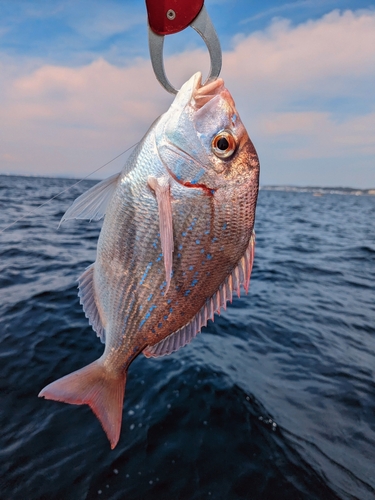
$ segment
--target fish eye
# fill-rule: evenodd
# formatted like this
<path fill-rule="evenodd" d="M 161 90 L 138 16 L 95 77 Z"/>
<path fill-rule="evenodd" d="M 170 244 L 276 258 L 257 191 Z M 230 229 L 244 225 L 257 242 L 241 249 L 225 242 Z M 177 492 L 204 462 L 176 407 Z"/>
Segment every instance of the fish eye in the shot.
<path fill-rule="evenodd" d="M 225 130 L 220 132 L 212 139 L 212 150 L 216 156 L 222 159 L 226 159 L 230 157 L 235 151 L 236 147 L 236 143 L 235 139 L 230 131 Z"/>

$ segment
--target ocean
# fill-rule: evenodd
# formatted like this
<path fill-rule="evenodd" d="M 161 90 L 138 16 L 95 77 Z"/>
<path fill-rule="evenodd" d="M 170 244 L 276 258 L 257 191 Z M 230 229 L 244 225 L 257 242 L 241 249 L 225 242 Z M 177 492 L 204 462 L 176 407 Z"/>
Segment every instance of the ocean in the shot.
<path fill-rule="evenodd" d="M 375 198 L 367 191 L 312 188 L 265 188 L 260 191 L 256 220 L 256 253 L 249 294 L 236 299 L 187 346 L 172 355 L 156 359 L 137 358 L 130 367 L 126 389 L 121 437 L 118 446 L 111 452 L 105 433 L 89 408 L 39 399 L 38 392 L 48 383 L 99 358 L 103 348 L 84 316 L 77 295 L 77 278 L 94 259 L 101 222 L 69 221 L 58 228 L 58 223 L 70 203 L 95 182 L 86 180 L 7 229 L 0 237 L 0 500 L 79 500 L 83 499 L 180 500 L 222 499 L 226 500 L 375 499 Z M 75 182 L 68 179 L 0 176 L 0 230 Z"/>

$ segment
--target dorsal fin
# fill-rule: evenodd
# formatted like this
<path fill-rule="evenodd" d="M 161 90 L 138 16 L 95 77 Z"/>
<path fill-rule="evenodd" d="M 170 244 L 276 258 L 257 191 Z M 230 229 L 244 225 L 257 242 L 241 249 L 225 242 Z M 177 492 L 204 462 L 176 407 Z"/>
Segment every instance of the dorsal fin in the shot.
<path fill-rule="evenodd" d="M 166 275 L 166 289 L 165 294 L 167 293 L 170 285 L 172 271 L 173 251 L 174 246 L 173 239 L 173 230 L 172 215 L 171 198 L 169 180 L 167 176 L 156 178 L 152 176 L 148 176 L 148 184 L 155 193 L 158 205 L 159 219 L 160 235 Z"/>
<path fill-rule="evenodd" d="M 78 197 L 69 208 L 61 219 L 60 224 L 66 220 L 71 219 L 80 219 L 99 220 L 104 216 L 109 202 L 115 190 L 120 173 L 118 173 L 100 182 Z"/>
<path fill-rule="evenodd" d="M 78 279 L 79 287 L 79 291 L 78 295 L 80 298 L 80 303 L 83 307 L 85 314 L 89 321 L 89 323 L 100 339 L 102 343 L 105 343 L 105 329 L 103 325 L 103 322 L 96 304 L 96 297 L 93 280 L 94 264 L 91 264 Z"/>
<path fill-rule="evenodd" d="M 148 346 L 143 350 L 143 354 L 147 357 L 158 357 L 173 353 L 190 342 L 200 331 L 202 327 L 207 325 L 208 319 L 214 320 L 214 313 L 220 313 L 221 308 L 226 308 L 226 304 L 228 300 L 232 303 L 232 295 L 235 290 L 240 297 L 240 285 L 243 285 L 247 294 L 254 257 L 255 243 L 255 232 L 253 231 L 248 247 L 244 255 L 240 260 L 238 264 L 229 276 L 224 281 L 220 286 L 218 290 L 211 298 L 207 299 L 205 304 L 191 320 L 190 322 L 158 343 L 152 346 Z"/>

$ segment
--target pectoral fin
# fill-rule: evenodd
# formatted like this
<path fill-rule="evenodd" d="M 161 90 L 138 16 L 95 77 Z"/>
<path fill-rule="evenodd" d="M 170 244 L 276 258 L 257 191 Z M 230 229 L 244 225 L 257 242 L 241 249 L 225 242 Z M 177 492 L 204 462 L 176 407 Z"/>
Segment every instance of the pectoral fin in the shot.
<path fill-rule="evenodd" d="M 173 234 L 172 211 L 169 181 L 167 177 L 156 178 L 152 176 L 148 176 L 148 183 L 150 187 L 155 193 L 158 205 L 161 244 L 164 260 L 166 276 L 166 281 L 167 285 L 165 294 L 168 290 L 170 285 L 172 271 L 173 251 L 174 246 L 173 239 Z"/>
<path fill-rule="evenodd" d="M 116 174 L 100 182 L 77 198 L 69 208 L 61 219 L 60 224 L 66 220 L 71 219 L 80 219 L 99 220 L 104 216 L 109 202 L 115 190 L 120 174 Z"/>

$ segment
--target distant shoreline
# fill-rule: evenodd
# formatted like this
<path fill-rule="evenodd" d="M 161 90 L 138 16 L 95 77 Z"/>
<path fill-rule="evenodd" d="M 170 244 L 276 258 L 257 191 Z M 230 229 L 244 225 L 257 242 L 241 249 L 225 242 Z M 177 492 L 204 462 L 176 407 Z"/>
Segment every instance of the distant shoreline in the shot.
<path fill-rule="evenodd" d="M 312 193 L 315 195 L 321 196 L 327 194 L 343 194 L 360 196 L 361 195 L 366 195 L 375 196 L 375 189 L 363 189 L 347 187 L 330 187 L 308 186 L 260 186 L 261 190 L 275 191 L 286 192 L 295 192 L 300 193 L 305 192 Z"/>

